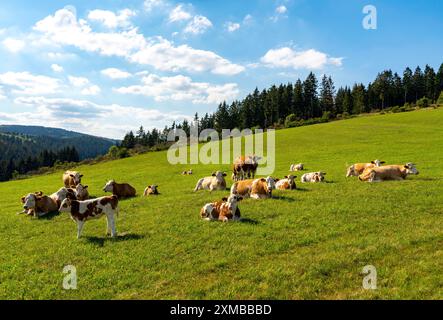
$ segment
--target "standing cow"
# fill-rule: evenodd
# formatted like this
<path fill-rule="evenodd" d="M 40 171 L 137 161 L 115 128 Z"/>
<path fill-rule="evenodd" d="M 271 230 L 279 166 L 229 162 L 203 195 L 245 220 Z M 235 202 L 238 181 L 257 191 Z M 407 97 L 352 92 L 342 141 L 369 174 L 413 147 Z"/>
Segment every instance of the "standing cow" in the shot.
<path fill-rule="evenodd" d="M 258 161 L 262 159 L 261 157 L 254 155 L 250 156 L 241 156 L 235 159 L 235 160 L 233 164 L 233 173 L 232 177 L 234 181 L 238 181 L 243 180 L 247 178 L 255 178 L 256 171 L 258 167 Z"/>

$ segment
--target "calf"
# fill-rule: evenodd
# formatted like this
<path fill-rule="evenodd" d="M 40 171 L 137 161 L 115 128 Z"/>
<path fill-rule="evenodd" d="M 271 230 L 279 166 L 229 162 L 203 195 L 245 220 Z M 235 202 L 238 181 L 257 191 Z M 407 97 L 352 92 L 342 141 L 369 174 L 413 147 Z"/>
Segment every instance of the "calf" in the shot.
<path fill-rule="evenodd" d="M 118 197 L 114 195 L 112 196 L 104 197 L 83 201 L 65 199 L 60 206 L 60 212 L 65 212 L 69 213 L 72 220 L 77 223 L 77 239 L 81 237 L 82 230 L 85 222 L 92 219 L 97 219 L 105 215 L 107 219 L 107 235 L 111 234 L 112 238 L 116 236 L 115 219 L 118 214 Z"/>
<path fill-rule="evenodd" d="M 209 221 L 214 220 L 219 220 L 224 222 L 228 222 L 230 220 L 240 220 L 241 218 L 240 211 L 238 207 L 238 202 L 242 200 L 243 198 L 237 195 L 230 195 L 229 198 L 224 198 L 220 201 L 215 202 L 206 204 L 201 210 L 200 213 L 201 218 Z"/>
<path fill-rule="evenodd" d="M 158 195 L 159 195 L 158 188 L 158 186 L 156 185 L 150 185 L 152 186 L 148 186 L 144 191 L 144 192 L 143 196 Z"/>
<path fill-rule="evenodd" d="M 183 170 L 182 175 L 192 175 L 193 173 L 192 169 L 188 170 L 190 171 L 184 171 Z"/>
<path fill-rule="evenodd" d="M 381 167 L 381 165 L 385 163 L 385 161 L 375 160 L 368 163 L 357 163 L 350 166 L 347 170 L 347 172 L 346 177 L 357 176 L 361 175 L 366 169 L 371 168 L 377 167 Z"/>
<path fill-rule="evenodd" d="M 313 173 L 308 173 L 304 174 L 301 178 L 301 182 L 304 183 L 316 183 L 323 182 L 325 178 L 326 173 L 322 172 L 311 172 Z"/>
<path fill-rule="evenodd" d="M 63 175 L 63 182 L 66 188 L 74 188 L 79 184 L 81 183 L 81 179 L 83 176 L 83 175 L 76 171 L 66 171 Z"/>
<path fill-rule="evenodd" d="M 104 192 L 110 192 L 114 195 L 115 195 L 119 198 L 124 198 L 135 197 L 136 195 L 136 189 L 134 188 L 130 185 L 126 183 L 121 184 L 117 183 L 113 180 L 112 180 L 107 183 L 103 189 Z"/>
<path fill-rule="evenodd" d="M 198 181 L 194 190 L 194 192 L 198 191 L 199 190 L 210 190 L 211 192 L 215 190 L 226 190 L 226 182 L 224 178 L 226 175 L 226 173 L 218 171 L 214 173 L 213 172 L 212 176 L 203 178 Z"/>
<path fill-rule="evenodd" d="M 290 170 L 291 172 L 298 171 L 303 171 L 304 169 L 304 164 L 300 163 L 301 164 L 293 164 L 290 166 Z"/>
<path fill-rule="evenodd" d="M 290 176 L 285 176 L 285 178 L 276 182 L 276 189 L 281 190 L 296 190 L 296 186 L 295 179 L 297 176 L 289 175 Z"/>
<path fill-rule="evenodd" d="M 58 207 L 60 206 L 64 199 L 68 198 L 72 200 L 77 200 L 76 190 L 71 188 L 67 188 L 63 187 L 56 192 L 50 195 L 50 199 L 51 198 L 56 202 Z"/>
<path fill-rule="evenodd" d="M 58 212 L 58 206 L 56 202 L 51 197 L 45 196 L 41 192 L 37 193 L 32 193 L 25 196 L 20 199 L 23 204 L 24 211 L 29 215 L 34 215 L 35 218 L 38 218 L 52 212 Z"/>
<path fill-rule="evenodd" d="M 88 200 L 89 198 L 88 186 L 83 186 L 82 184 L 78 184 L 76 187 L 75 191 L 77 199 L 75 199 L 81 201 Z"/>
<path fill-rule="evenodd" d="M 258 161 L 262 159 L 261 157 L 254 155 L 250 156 L 241 156 L 236 159 L 235 160 L 233 164 L 233 180 L 236 181 L 243 180 L 247 178 L 254 178 L 258 165 Z"/>
<path fill-rule="evenodd" d="M 408 163 L 404 165 L 391 165 L 380 167 L 369 168 L 364 171 L 359 177 L 359 181 L 378 182 L 386 180 L 404 180 L 410 174 L 416 175 L 420 174 L 413 163 Z"/>

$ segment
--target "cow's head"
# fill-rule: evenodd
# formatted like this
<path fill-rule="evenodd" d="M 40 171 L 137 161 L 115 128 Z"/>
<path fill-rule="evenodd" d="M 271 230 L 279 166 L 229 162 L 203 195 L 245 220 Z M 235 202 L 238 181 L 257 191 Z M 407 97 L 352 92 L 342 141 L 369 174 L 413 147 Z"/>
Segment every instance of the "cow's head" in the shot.
<path fill-rule="evenodd" d="M 370 162 L 377 167 L 381 167 L 381 165 L 387 163 L 384 161 L 379 160 L 375 160 Z"/>
<path fill-rule="evenodd" d="M 317 182 L 323 182 L 325 178 L 326 173 L 324 172 L 315 172 L 314 175 L 314 181 Z"/>
<path fill-rule="evenodd" d="M 292 189 L 295 187 L 295 178 L 297 178 L 297 176 L 291 175 L 287 175 L 289 176 L 285 176 L 285 177 L 287 180 L 291 190 Z"/>
<path fill-rule="evenodd" d="M 419 172 L 416 167 L 415 164 L 411 163 L 407 163 L 404 167 L 406 170 L 406 172 L 409 176 L 409 174 L 418 175 L 419 173 Z"/>
<path fill-rule="evenodd" d="M 234 213 L 235 213 L 236 209 L 237 209 L 237 205 L 239 201 L 243 200 L 243 197 L 240 196 L 235 194 L 231 194 L 227 199 L 225 198 L 223 199 L 226 199 L 226 203 L 228 204 L 228 209 Z"/>
<path fill-rule="evenodd" d="M 158 194 L 158 185 L 150 185 L 152 186 L 148 186 L 148 190 L 149 188 L 153 194 Z"/>
<path fill-rule="evenodd" d="M 259 162 L 262 158 L 262 157 L 254 155 L 249 155 L 251 156 L 247 156 L 247 159 L 246 157 L 245 163 L 254 165 L 258 165 L 258 160 Z"/>
<path fill-rule="evenodd" d="M 265 179 L 266 184 L 268 188 L 268 189 L 272 190 L 276 189 L 275 179 L 273 177 L 269 176 Z"/>
<path fill-rule="evenodd" d="M 88 196 L 89 194 L 88 190 L 88 186 L 83 186 L 82 184 L 78 184 L 75 190 L 77 197 L 82 198 L 84 198 Z"/>
<path fill-rule="evenodd" d="M 60 212 L 71 212 L 72 204 L 72 200 L 68 198 L 67 198 L 62 201 L 62 202 L 59 209 Z"/>
<path fill-rule="evenodd" d="M 35 209 L 37 204 L 38 198 L 39 196 L 36 194 L 38 193 L 31 193 L 21 198 L 21 202 L 23 203 L 23 207 L 25 210 L 34 209 Z"/>
<path fill-rule="evenodd" d="M 103 189 L 104 192 L 110 192 L 112 193 L 114 189 L 115 181 L 113 180 L 111 180 L 107 182 Z"/>
<path fill-rule="evenodd" d="M 215 172 L 214 173 L 213 171 L 212 176 L 217 178 L 218 179 L 222 179 L 226 176 L 228 175 L 224 172 L 218 171 Z"/>
<path fill-rule="evenodd" d="M 353 165 L 349 167 L 347 171 L 346 177 L 356 176 L 358 175 L 355 170 L 355 166 Z"/>
<path fill-rule="evenodd" d="M 74 173 L 70 173 L 70 176 L 73 180 L 75 185 L 77 185 L 81 183 L 81 178 L 84 176 L 78 172 L 72 172 Z"/>
<path fill-rule="evenodd" d="M 200 215 L 202 219 L 209 218 L 211 215 L 213 210 L 213 206 L 210 204 L 205 204 L 207 205 L 203 206 L 200 212 Z"/>

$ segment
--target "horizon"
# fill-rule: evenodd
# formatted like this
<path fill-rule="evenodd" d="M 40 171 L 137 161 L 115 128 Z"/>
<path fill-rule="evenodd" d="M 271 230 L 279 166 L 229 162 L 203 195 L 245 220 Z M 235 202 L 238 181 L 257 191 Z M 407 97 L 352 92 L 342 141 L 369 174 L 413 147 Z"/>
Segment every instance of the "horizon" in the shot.
<path fill-rule="evenodd" d="M 299 0 L 254 1 L 213 3 L 201 1 L 184 2 L 168 0 L 141 0 L 106 2 L 77 0 L 61 5 L 47 0 L 31 5 L 22 0 L 0 4 L 0 52 L 9 63 L 0 67 L 0 123 L 7 125 L 28 125 L 62 129 L 102 137 L 121 140 L 126 133 L 143 125 L 147 130 L 160 129 L 174 121 L 191 120 L 196 112 L 201 116 L 215 111 L 219 103 L 242 99 L 257 87 L 261 90 L 272 86 L 304 79 L 312 70 L 319 80 L 323 74 L 332 76 L 336 88 L 361 83 L 366 85 L 385 69 L 402 74 L 405 68 L 425 67 L 426 63 L 437 70 L 442 62 L 443 43 L 438 41 L 443 22 L 439 17 L 443 4 L 436 0 L 428 1 L 425 6 L 412 1 L 382 1 L 339 3 L 329 0 L 315 3 Z M 368 31 L 361 25 L 365 15 L 362 8 L 371 3 L 377 10 L 377 29 Z M 417 47 L 422 54 L 417 56 Z"/>

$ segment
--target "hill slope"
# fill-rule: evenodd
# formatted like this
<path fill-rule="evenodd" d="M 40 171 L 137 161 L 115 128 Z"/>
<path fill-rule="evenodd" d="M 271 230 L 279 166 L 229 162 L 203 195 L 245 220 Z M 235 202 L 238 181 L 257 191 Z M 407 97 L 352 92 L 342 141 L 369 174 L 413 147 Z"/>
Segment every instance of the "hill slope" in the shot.
<path fill-rule="evenodd" d="M 78 151 L 81 159 L 93 158 L 99 155 L 106 154 L 110 147 L 116 143 L 115 140 L 93 136 L 57 128 L 51 128 L 36 126 L 6 125 L 0 125 L 0 160 L 8 160 L 11 158 L 21 157 L 25 158 L 30 155 L 35 156 L 45 149 L 55 151 L 59 150 L 65 147 L 70 147 L 74 146 Z M 25 140 L 25 146 L 18 143 Z M 7 139 L 12 137 L 17 139 Z"/>
<path fill-rule="evenodd" d="M 87 222 L 84 229 L 84 239 L 75 240 L 76 226 L 65 214 L 38 221 L 14 214 L 21 210 L 18 199 L 26 193 L 39 190 L 49 194 L 61 186 L 61 172 L 26 180 L 0 183 L 0 230 L 1 234 L 0 299 L 23 298 L 81 299 L 142 298 L 232 299 L 237 298 L 265 299 L 358 298 L 443 298 L 443 279 L 441 275 L 443 256 L 443 169 L 442 165 L 443 135 L 443 109 L 356 118 L 351 120 L 277 131 L 277 167 L 274 175 L 280 177 L 287 174 L 290 163 L 305 162 L 308 171 L 323 170 L 327 172 L 328 183 L 309 185 L 297 184 L 300 190 L 289 192 L 276 191 L 275 199 L 263 201 L 246 200 L 239 206 L 246 221 L 237 223 L 209 223 L 199 220 L 199 209 L 205 203 L 222 197 L 228 192 L 191 192 L 198 178 L 209 174 L 216 169 L 229 170 L 229 165 L 172 166 L 167 163 L 165 151 L 80 168 L 92 194 L 99 196 L 104 183 L 111 178 L 132 183 L 140 194 L 148 184 L 158 184 L 162 195 L 144 199 L 139 197 L 121 202 L 117 228 L 121 235 L 116 241 L 105 238 L 105 220 Z M 380 158 L 390 163 L 416 162 L 421 174 L 405 181 L 368 184 L 345 176 L 346 164 Z M 66 264 L 76 266 L 78 274 L 78 290 L 66 291 L 62 290 L 63 268 Z M 378 290 L 367 291 L 362 288 L 362 267 L 374 264 L 378 274 Z M 195 176 L 181 176 L 180 172 L 191 167 Z"/>

